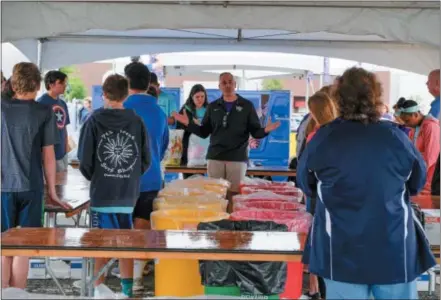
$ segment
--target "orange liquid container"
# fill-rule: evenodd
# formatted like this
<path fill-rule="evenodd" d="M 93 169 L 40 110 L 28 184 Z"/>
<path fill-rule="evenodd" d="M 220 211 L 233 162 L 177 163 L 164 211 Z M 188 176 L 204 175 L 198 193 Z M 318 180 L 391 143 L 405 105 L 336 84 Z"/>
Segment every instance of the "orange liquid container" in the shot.
<path fill-rule="evenodd" d="M 158 198 L 154 200 L 153 207 L 154 210 L 175 209 L 184 209 L 201 210 L 199 209 L 221 212 L 226 212 L 228 201 L 224 199 L 214 198 L 206 198 L 203 196 L 194 196 L 196 197 L 188 196 L 178 196 L 174 197 L 170 197 Z"/>
<path fill-rule="evenodd" d="M 188 297 L 204 294 L 204 288 L 201 284 L 201 279 L 199 271 L 199 262 L 195 260 L 169 259 L 156 260 L 155 269 L 155 296 L 159 297 L 163 296 L 174 297 Z M 156 211 L 151 214 L 151 221 L 152 229 L 157 230 L 197 230 L 197 225 L 201 222 L 211 222 L 230 218 L 227 213 L 205 210 L 183 209 L 171 209 L 169 210 L 160 210 Z"/>

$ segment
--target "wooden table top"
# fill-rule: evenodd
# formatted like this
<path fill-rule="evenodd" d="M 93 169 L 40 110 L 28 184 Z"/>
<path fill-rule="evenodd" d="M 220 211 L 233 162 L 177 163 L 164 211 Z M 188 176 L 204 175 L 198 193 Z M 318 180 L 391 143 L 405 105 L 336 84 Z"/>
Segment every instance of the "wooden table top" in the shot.
<path fill-rule="evenodd" d="M 67 172 L 57 173 L 56 184 L 56 191 L 58 196 L 61 200 L 69 203 L 72 207 L 72 209 L 65 209 L 57 206 L 53 206 L 49 204 L 45 204 L 45 212 L 66 213 L 67 218 L 77 214 L 87 207 L 90 201 L 89 198 L 89 189 L 90 183 L 84 178 L 79 170 L 69 167 Z M 47 191 L 46 189 L 45 198 L 47 203 Z"/>
<path fill-rule="evenodd" d="M 89 187 L 90 183 L 87 179 L 85 179 L 78 168 L 74 168 L 74 167 L 70 165 L 67 170 L 66 172 L 61 172 L 57 173 L 56 178 L 56 185 L 67 185 L 82 186 Z"/>
<path fill-rule="evenodd" d="M 303 250 L 305 235 L 289 232 L 248 232 L 212 231 L 184 231 L 172 230 L 168 231 L 142 230 L 115 230 L 64 228 L 14 228 L 2 234 L 2 255 L 55 256 L 92 257 L 133 258 L 180 258 L 217 260 L 280 261 L 300 261 Z"/>
<path fill-rule="evenodd" d="M 296 170 L 287 167 L 277 166 L 261 166 L 259 167 L 251 167 L 247 169 L 247 175 L 252 176 L 296 176 Z M 165 168 L 167 173 L 174 173 L 197 174 L 207 174 L 207 166 L 194 166 L 190 167 L 186 166 L 169 166 Z"/>

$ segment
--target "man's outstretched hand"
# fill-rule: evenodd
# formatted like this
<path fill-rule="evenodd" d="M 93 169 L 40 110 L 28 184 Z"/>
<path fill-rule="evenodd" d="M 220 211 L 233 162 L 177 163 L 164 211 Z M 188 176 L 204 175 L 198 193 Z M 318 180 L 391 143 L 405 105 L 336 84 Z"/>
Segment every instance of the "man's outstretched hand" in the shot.
<path fill-rule="evenodd" d="M 173 118 L 178 122 L 186 126 L 188 126 L 189 122 L 189 119 L 185 109 L 183 110 L 183 114 L 181 114 L 174 112 L 172 114 Z"/>
<path fill-rule="evenodd" d="M 271 121 L 271 117 L 269 117 L 267 125 L 265 128 L 265 133 L 269 133 L 275 130 L 281 125 L 280 121 L 278 121 L 274 123 Z"/>

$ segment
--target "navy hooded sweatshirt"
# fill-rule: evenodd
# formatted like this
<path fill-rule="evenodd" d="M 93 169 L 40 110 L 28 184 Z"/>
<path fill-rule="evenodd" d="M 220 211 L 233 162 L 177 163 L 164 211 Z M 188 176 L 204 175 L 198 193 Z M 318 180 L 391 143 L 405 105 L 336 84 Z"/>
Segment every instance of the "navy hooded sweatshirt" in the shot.
<path fill-rule="evenodd" d="M 148 144 L 148 134 L 142 120 L 132 110 L 118 109 L 99 109 L 93 113 L 83 126 L 81 132 L 79 141 L 78 156 L 80 163 L 80 170 L 84 177 L 91 181 L 90 191 L 91 205 L 92 210 L 107 213 L 132 213 L 140 192 L 140 178 L 149 167 L 151 161 Z"/>
<path fill-rule="evenodd" d="M 435 264 L 425 233 L 411 206 L 410 195 L 416 195 L 422 189 L 426 180 L 426 168 L 422 156 L 401 129 L 391 122 L 381 122 L 365 125 L 359 122 L 338 119 L 319 129 L 299 159 L 297 171 L 297 178 L 299 186 L 307 196 L 317 196 L 316 208 L 308 243 L 306 243 L 303 262 L 309 264 L 310 272 L 322 277 L 336 281 L 359 284 L 393 284 L 411 282 Z"/>

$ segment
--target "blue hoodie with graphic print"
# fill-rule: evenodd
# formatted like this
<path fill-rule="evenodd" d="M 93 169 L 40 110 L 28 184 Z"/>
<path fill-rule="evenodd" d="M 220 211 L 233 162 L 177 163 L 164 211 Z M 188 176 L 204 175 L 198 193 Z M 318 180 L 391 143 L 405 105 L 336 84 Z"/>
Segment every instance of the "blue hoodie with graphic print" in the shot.
<path fill-rule="evenodd" d="M 80 163 L 80 170 L 84 177 L 91 181 L 90 189 L 91 207 L 94 211 L 109 213 L 132 213 L 140 192 L 140 178 L 149 167 L 151 162 L 148 143 L 148 134 L 142 120 L 132 110 L 118 109 L 102 109 L 94 112 L 82 127 L 79 141 L 78 156 Z"/>

